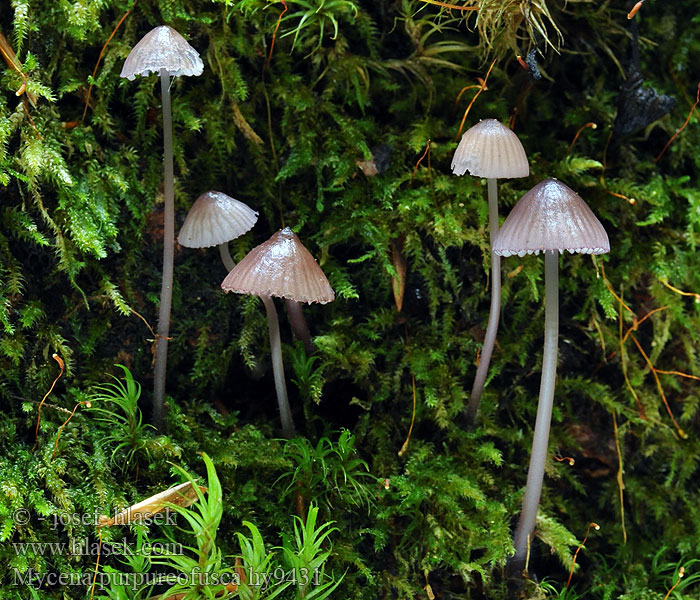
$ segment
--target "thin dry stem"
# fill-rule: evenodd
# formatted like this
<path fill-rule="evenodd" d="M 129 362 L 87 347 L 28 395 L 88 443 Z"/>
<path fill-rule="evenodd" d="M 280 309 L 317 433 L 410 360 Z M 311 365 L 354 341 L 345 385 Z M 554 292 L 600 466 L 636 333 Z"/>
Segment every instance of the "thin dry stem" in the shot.
<path fill-rule="evenodd" d="M 459 127 L 455 140 L 459 139 L 463 127 L 470 110 L 480 93 L 486 89 L 486 84 L 493 67 L 496 63 L 496 59 L 494 59 L 491 64 L 485 76 L 481 81 L 481 85 L 477 91 L 469 104 L 466 109 Z"/>
<path fill-rule="evenodd" d="M 600 530 L 600 526 L 596 523 L 592 522 L 588 526 L 585 537 L 581 543 L 576 550 L 573 557 L 571 566 L 568 578 L 566 585 L 566 589 L 568 590 L 573 575 L 574 569 L 576 562 L 577 556 L 579 552 L 584 545 L 587 540 L 591 527 L 595 528 L 596 530 Z"/>
<path fill-rule="evenodd" d="M 654 161 L 655 163 L 658 162 L 667 149 L 675 139 L 683 130 L 688 124 L 692 116 L 695 109 L 700 101 L 700 81 L 698 85 L 695 104 L 694 102 L 687 117 L 684 123 L 674 134 L 669 140 Z"/>
<path fill-rule="evenodd" d="M 92 81 L 90 82 L 86 96 L 85 104 L 80 123 L 81 124 L 83 123 L 88 109 L 92 89 L 94 84 L 93 84 L 98 68 L 106 48 L 124 21 L 134 8 L 137 0 L 135 0 L 133 5 L 131 7 L 122 17 L 112 32 L 103 46 L 98 56 L 98 58 L 92 74 Z"/>
<path fill-rule="evenodd" d="M 45 394 L 38 407 L 38 415 L 36 427 L 35 432 L 35 441 L 34 448 L 38 440 L 38 435 L 40 423 L 41 415 L 41 408 L 45 401 L 52 392 L 56 384 L 63 374 L 65 368 L 65 364 L 58 354 L 54 353 L 51 357 L 59 364 L 60 370 L 58 376 L 54 380 L 47 393 Z"/>

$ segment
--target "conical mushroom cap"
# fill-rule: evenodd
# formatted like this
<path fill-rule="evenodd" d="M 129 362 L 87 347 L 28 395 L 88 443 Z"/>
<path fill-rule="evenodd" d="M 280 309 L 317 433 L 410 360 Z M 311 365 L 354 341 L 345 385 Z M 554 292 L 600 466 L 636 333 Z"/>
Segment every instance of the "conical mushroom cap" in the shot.
<path fill-rule="evenodd" d="M 578 194 L 564 184 L 554 179 L 548 179 L 539 183 L 522 197 L 514 207 L 500 229 L 494 241 L 493 250 L 497 255 L 505 256 L 516 255 L 521 256 L 546 250 L 563 252 L 565 249 L 572 253 L 597 254 L 607 253 L 610 249 L 608 237 L 601 223 Z"/>
<path fill-rule="evenodd" d="M 229 273 L 221 285 L 223 290 L 262 296 L 274 296 L 287 298 L 300 302 L 325 304 L 334 300 L 335 295 L 327 279 L 311 254 L 302 244 L 294 232 L 288 227 L 277 232 L 267 241 L 251 250 Z"/>
<path fill-rule="evenodd" d="M 203 63 L 197 51 L 173 28 L 164 25 L 155 28 L 145 35 L 132 49 L 124 63 L 120 76 L 132 80 L 138 75 L 147 75 L 152 72 L 159 73 L 161 69 L 165 69 L 171 76 L 185 76 L 201 75 L 203 71 Z"/>
<path fill-rule="evenodd" d="M 451 166 L 454 174 L 461 175 L 468 171 L 473 176 L 488 178 L 509 178 L 526 177 L 529 173 L 529 165 L 523 146 L 515 133 L 495 119 L 484 119 L 465 132 L 455 152 Z"/>
<path fill-rule="evenodd" d="M 209 191 L 199 197 L 192 206 L 178 235 L 178 241 L 183 247 L 200 248 L 215 246 L 232 240 L 242 235 L 251 229 L 257 221 L 258 213 L 243 203 L 221 192 Z"/>

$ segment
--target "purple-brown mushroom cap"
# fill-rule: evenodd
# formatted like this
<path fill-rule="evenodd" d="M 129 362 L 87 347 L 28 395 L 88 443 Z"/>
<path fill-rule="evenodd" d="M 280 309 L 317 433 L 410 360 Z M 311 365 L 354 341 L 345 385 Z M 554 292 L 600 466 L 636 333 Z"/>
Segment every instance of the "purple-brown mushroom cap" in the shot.
<path fill-rule="evenodd" d="M 510 178 L 525 177 L 529 175 L 529 166 L 526 154 L 520 140 L 514 132 L 494 119 L 485 119 L 473 126 L 464 133 L 454 155 L 451 166 L 454 174 L 461 175 L 468 171 L 472 176 L 488 178 Z"/>
<path fill-rule="evenodd" d="M 239 293 L 263 296 L 273 296 L 286 298 L 300 302 L 325 304 L 334 300 L 335 294 L 318 264 L 293 231 L 287 227 L 277 232 L 267 241 L 251 250 L 229 273 L 221 285 L 222 289 Z"/>
<path fill-rule="evenodd" d="M 552 251 L 591 254 L 601 254 L 609 252 L 610 248 L 608 236 L 600 222 L 580 196 L 570 188 L 556 179 L 547 179 L 536 185 L 519 200 L 501 227 L 494 241 L 493 252 L 502 256 L 537 254 L 542 251 Z"/>
<path fill-rule="evenodd" d="M 258 213 L 243 203 L 221 192 L 215 191 L 208 191 L 200 196 L 193 204 L 178 235 L 178 241 L 183 247 L 200 248 L 215 246 L 232 240 L 242 235 L 251 229 L 257 221 Z"/>
<path fill-rule="evenodd" d="M 120 76 L 132 81 L 137 74 L 145 76 L 152 72 L 158 74 L 164 68 L 170 76 L 197 76 L 203 73 L 203 63 L 197 51 L 175 30 L 167 25 L 163 25 L 155 28 L 145 35 L 132 49 L 124 63 Z"/>

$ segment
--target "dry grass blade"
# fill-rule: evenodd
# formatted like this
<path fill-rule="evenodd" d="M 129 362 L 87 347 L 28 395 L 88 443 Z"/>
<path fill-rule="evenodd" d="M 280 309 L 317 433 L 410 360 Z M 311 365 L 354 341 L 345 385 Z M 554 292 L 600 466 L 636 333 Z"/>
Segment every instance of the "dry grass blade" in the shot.
<path fill-rule="evenodd" d="M 194 503 L 197 499 L 197 492 L 191 482 L 187 482 L 168 489 L 129 507 L 120 512 L 111 518 L 104 516 L 100 518 L 99 527 L 107 527 L 115 525 L 123 525 L 146 520 L 154 515 L 163 511 L 171 505 L 187 507 Z M 199 486 L 201 493 L 207 492 L 205 487 Z"/>

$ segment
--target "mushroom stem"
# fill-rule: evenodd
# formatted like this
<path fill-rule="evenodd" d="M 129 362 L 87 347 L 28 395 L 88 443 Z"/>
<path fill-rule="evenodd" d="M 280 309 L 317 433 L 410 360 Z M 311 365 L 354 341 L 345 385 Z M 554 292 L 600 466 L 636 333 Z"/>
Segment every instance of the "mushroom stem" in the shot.
<path fill-rule="evenodd" d="M 497 334 L 500 316 L 501 292 L 501 257 L 493 252 L 494 239 L 499 231 L 497 178 L 488 178 L 489 222 L 491 257 L 491 300 L 489 318 L 485 336 L 469 401 L 465 413 L 467 423 L 471 425 L 475 422 L 480 402 L 488 372 Z"/>
<path fill-rule="evenodd" d="M 235 266 L 235 262 L 232 257 L 230 251 L 228 242 L 225 242 L 218 245 L 218 247 L 221 259 L 227 271 L 230 272 Z"/>
<path fill-rule="evenodd" d="M 545 320 L 544 347 L 539 400 L 527 481 L 520 518 L 514 538 L 515 556 L 510 560 L 519 573 L 524 567 L 529 543 L 535 527 L 545 468 L 555 385 L 558 347 L 558 251 L 545 251 Z"/>
<path fill-rule="evenodd" d="M 285 298 L 288 316 L 293 333 L 296 339 L 302 341 L 307 354 L 310 355 L 315 351 L 315 346 L 311 338 L 310 332 L 305 318 L 301 304 L 293 299 Z"/>
<path fill-rule="evenodd" d="M 162 430 L 163 422 L 163 408 L 165 392 L 167 356 L 172 294 L 174 251 L 174 176 L 171 102 L 169 89 L 170 83 L 170 77 L 166 69 L 160 69 L 162 100 L 164 152 L 164 239 L 162 284 L 159 311 L 158 331 L 156 336 L 154 378 L 153 420 L 157 430 Z"/>
<path fill-rule="evenodd" d="M 267 316 L 270 340 L 272 365 L 279 408 L 282 425 L 283 435 L 289 439 L 295 437 L 295 431 L 287 395 L 282 354 L 279 325 L 277 314 L 272 298 L 268 296 L 260 296 L 265 306 Z"/>

